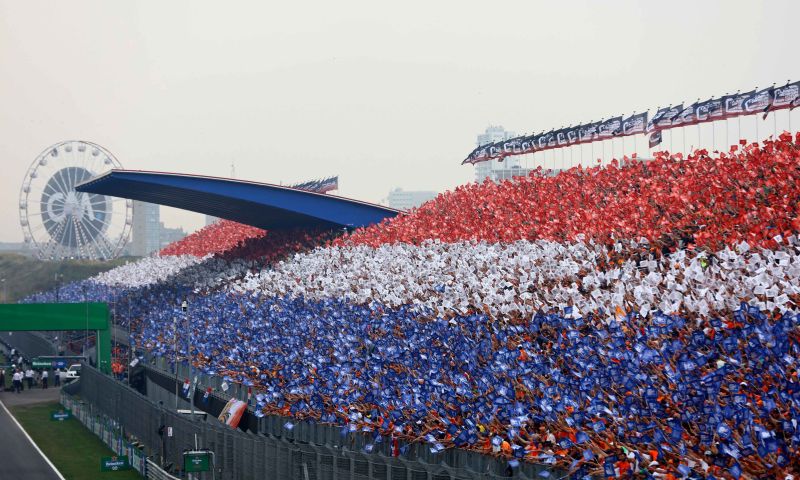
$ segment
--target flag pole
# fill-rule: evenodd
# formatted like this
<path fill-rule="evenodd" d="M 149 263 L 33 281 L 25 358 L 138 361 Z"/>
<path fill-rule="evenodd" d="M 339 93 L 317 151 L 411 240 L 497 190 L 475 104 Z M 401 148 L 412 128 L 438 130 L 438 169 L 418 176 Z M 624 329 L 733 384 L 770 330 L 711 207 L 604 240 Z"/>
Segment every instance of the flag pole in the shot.
<path fill-rule="evenodd" d="M 700 102 L 700 98 L 696 99 L 699 100 L 695 103 L 695 112 L 694 110 L 695 117 L 695 121 L 697 121 L 698 139 L 698 143 L 697 148 L 700 149 L 702 148 L 702 141 L 701 128 L 699 120 L 697 117 L 697 107 L 696 105 Z"/>
<path fill-rule="evenodd" d="M 686 127 L 683 127 L 682 130 L 683 151 L 683 154 L 686 155 L 686 140 L 685 136 L 686 132 Z"/>
<path fill-rule="evenodd" d="M 755 125 L 756 131 L 755 138 L 756 142 L 760 142 L 759 129 L 759 127 L 758 114 L 754 115 L 755 121 Z"/>
<path fill-rule="evenodd" d="M 626 154 L 625 141 L 624 122 L 621 128 L 621 135 L 620 133 L 622 140 L 622 152 L 621 156 L 624 158 Z M 635 111 L 634 114 L 635 116 Z"/>
<path fill-rule="evenodd" d="M 612 156 L 611 160 L 612 162 L 615 158 L 616 157 L 615 152 L 615 142 L 616 136 L 613 131 L 612 134 L 611 138 L 612 146 Z M 624 116 L 621 116 L 621 118 L 624 118 Z M 622 125 L 620 123 L 620 129 Z"/>
<path fill-rule="evenodd" d="M 711 123 L 712 129 L 712 151 L 716 150 L 715 135 L 715 121 L 712 119 L 710 123 Z"/>
<path fill-rule="evenodd" d="M 670 130 L 669 133 L 669 153 L 675 153 L 675 151 L 672 147 L 672 130 Z"/>
<path fill-rule="evenodd" d="M 601 142 L 602 150 L 602 151 L 601 166 L 605 160 L 605 142 L 603 139 Z"/>
<path fill-rule="evenodd" d="M 759 128 L 758 116 L 757 114 L 754 116 L 755 120 L 755 141 L 760 143 Z M 759 93 L 758 92 L 758 88 L 757 86 L 754 90 L 755 94 Z M 744 108 L 744 103 L 743 106 Z"/>
<path fill-rule="evenodd" d="M 742 137 L 741 126 L 741 115 L 737 115 L 737 119 L 738 127 L 737 127 L 739 139 L 743 138 Z"/>
<path fill-rule="evenodd" d="M 698 148 L 702 148 L 702 134 L 701 130 L 700 123 L 697 124 L 698 134 Z"/>
<path fill-rule="evenodd" d="M 774 135 L 774 139 L 777 139 L 777 113 L 775 112 L 773 112 L 773 123 Z"/>
<path fill-rule="evenodd" d="M 729 134 L 728 129 L 729 123 L 728 118 L 724 118 L 725 124 L 725 146 L 726 152 L 729 147 L 730 147 L 729 140 Z"/>

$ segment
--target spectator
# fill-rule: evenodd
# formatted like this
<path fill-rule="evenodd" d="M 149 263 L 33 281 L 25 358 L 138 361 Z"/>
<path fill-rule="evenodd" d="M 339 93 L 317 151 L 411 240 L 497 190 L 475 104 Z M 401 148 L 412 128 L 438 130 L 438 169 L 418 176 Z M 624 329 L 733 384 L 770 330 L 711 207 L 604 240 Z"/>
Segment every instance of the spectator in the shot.
<path fill-rule="evenodd" d="M 17 369 L 16 369 L 13 375 L 12 381 L 13 383 L 13 390 L 17 393 L 19 394 L 23 388 L 22 385 L 23 374 L 21 370 Z"/>
<path fill-rule="evenodd" d="M 369 431 L 405 442 L 424 442 L 433 454 L 455 447 L 568 469 L 573 476 L 732 477 L 775 478 L 798 473 L 800 395 L 797 359 L 800 355 L 800 223 L 798 219 L 800 162 L 796 140 L 785 134 L 780 139 L 712 155 L 700 150 L 688 156 L 660 154 L 651 162 L 604 169 L 574 169 L 551 178 L 538 174 L 513 182 L 464 186 L 441 196 L 409 214 L 331 241 L 334 232 L 257 232 L 228 224 L 205 230 L 162 251 L 162 257 L 146 259 L 61 290 L 68 296 L 107 299 L 122 322 L 131 326 L 133 347 L 176 361 L 191 359 L 200 371 L 254 388 L 257 415 L 277 414 L 342 426 L 344 432 Z M 175 318 L 188 325 L 179 330 L 177 359 L 173 354 Z M 177 304 L 186 297 L 191 305 L 185 314 Z M 28 300 L 49 298 L 49 291 Z"/>
<path fill-rule="evenodd" d="M 24 377 L 27 383 L 27 387 L 28 389 L 32 389 L 33 388 L 34 380 L 34 373 L 33 369 L 29 366 L 25 371 Z"/>

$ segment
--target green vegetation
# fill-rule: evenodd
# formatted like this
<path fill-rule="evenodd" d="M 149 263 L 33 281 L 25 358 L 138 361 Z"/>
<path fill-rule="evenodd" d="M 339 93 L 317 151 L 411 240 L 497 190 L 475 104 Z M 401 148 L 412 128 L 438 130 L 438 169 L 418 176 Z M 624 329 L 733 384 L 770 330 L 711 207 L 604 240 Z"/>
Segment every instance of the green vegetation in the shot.
<path fill-rule="evenodd" d="M 13 371 L 8 367 L 5 371 L 5 384 L 0 386 L 1 389 L 10 390 L 12 386 L 12 381 Z M 0 351 L 0 365 L 4 365 L 8 364 L 8 359 L 4 353 Z"/>
<path fill-rule="evenodd" d="M 112 479 L 117 480 L 142 479 L 140 475 L 133 470 L 114 472 L 100 472 L 100 458 L 106 456 L 112 456 L 113 452 L 98 438 L 74 418 L 59 422 L 51 421 L 50 412 L 62 408 L 58 403 L 45 403 L 26 406 L 16 406 L 12 408 L 13 414 L 39 447 L 56 467 L 67 479 L 76 480 Z"/>
<path fill-rule="evenodd" d="M 0 302 L 14 302 L 30 294 L 53 289 L 60 285 L 87 278 L 134 260 L 134 257 L 121 258 L 109 261 L 69 260 L 55 262 L 43 261 L 17 254 L 0 254 L 0 279 L 5 279 L 5 285 L 0 287 Z M 7 294 L 8 298 L 3 297 Z"/>

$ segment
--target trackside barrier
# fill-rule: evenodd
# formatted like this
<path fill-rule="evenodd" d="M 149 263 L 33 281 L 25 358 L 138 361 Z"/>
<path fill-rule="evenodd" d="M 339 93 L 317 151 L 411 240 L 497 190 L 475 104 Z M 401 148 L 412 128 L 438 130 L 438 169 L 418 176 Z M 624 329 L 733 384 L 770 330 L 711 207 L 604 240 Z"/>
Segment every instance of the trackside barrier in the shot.
<path fill-rule="evenodd" d="M 147 473 L 146 478 L 150 480 L 180 480 L 179 478 L 171 475 L 162 469 L 155 463 L 151 460 L 147 458 Z"/>
<path fill-rule="evenodd" d="M 463 450 L 450 449 L 435 456 L 422 444 L 411 444 L 408 452 L 400 457 L 391 457 L 389 440 L 374 444 L 373 452 L 367 453 L 364 448 L 374 438 L 366 434 L 342 432 L 342 428 L 292 420 L 295 426 L 290 432 L 284 426 L 289 418 L 268 416 L 259 419 L 257 432 L 247 432 L 227 427 L 211 416 L 205 421 L 197 419 L 193 420 L 174 412 L 174 404 L 158 403 L 93 368 L 84 365 L 80 380 L 64 388 L 66 394 L 77 396 L 85 403 L 79 409 L 89 409 L 91 416 L 102 415 L 124 431 L 126 438 L 135 438 L 145 446 L 144 454 L 157 465 L 173 465 L 167 471 L 178 477 L 184 451 L 196 448 L 212 450 L 215 455 L 215 478 L 237 480 L 253 479 L 346 480 L 458 480 L 507 478 L 504 474 L 505 461 Z M 514 478 L 526 480 L 541 479 L 539 473 L 548 469 L 550 480 L 560 478 L 564 475 L 540 465 L 523 464 L 514 471 Z M 174 373 L 159 372 L 174 379 Z"/>
<path fill-rule="evenodd" d="M 87 404 L 77 399 L 65 391 L 66 387 L 61 391 L 61 404 L 72 412 L 73 416 L 97 436 L 118 456 L 127 456 L 131 467 L 144 476 L 146 472 L 146 457 L 144 453 L 128 440 L 121 425 L 105 415 L 94 410 L 91 404 Z M 68 386 L 73 389 L 77 382 Z"/>
<path fill-rule="evenodd" d="M 370 444 L 371 453 L 391 457 L 391 444 L 387 439 L 380 443 L 376 443 L 372 434 L 357 432 L 343 436 L 341 427 L 297 420 L 292 418 L 275 415 L 269 415 L 258 419 L 258 425 L 254 432 L 273 438 L 284 439 L 293 442 L 332 446 L 352 450 L 367 456 L 365 449 Z M 507 464 L 505 460 L 501 460 L 475 452 L 459 449 L 449 449 L 439 453 L 432 453 L 427 445 L 419 443 L 408 444 L 403 458 L 415 462 L 442 467 L 450 471 L 469 470 L 469 475 L 502 474 Z M 210 386 L 216 391 L 213 395 L 226 401 L 230 398 L 247 399 L 247 387 L 229 381 L 227 392 L 221 392 L 222 377 L 194 373 L 190 375 L 187 364 L 179 364 L 177 374 L 179 385 L 186 378 L 197 376 L 199 385 L 206 387 Z M 164 386 L 170 399 L 174 398 L 174 384 L 176 376 L 173 364 L 162 357 L 145 356 L 145 364 L 150 376 L 159 377 L 162 385 L 169 381 L 169 386 Z M 522 463 L 516 474 L 516 478 L 545 478 L 537 476 L 541 471 L 546 470 L 551 473 L 551 478 L 558 478 L 557 470 L 541 465 Z M 181 408 L 188 408 L 188 402 L 181 397 Z M 290 431 L 284 427 L 290 421 L 294 426 Z"/>

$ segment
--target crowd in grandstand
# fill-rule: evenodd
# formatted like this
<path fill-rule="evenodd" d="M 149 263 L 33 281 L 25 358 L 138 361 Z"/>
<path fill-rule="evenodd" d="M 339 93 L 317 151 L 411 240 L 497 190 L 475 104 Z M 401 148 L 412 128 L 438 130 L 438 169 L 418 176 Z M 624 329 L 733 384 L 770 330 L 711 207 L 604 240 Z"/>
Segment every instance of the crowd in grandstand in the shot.
<path fill-rule="evenodd" d="M 612 316 L 617 311 L 636 312 L 646 317 L 650 312 L 708 314 L 738 308 L 739 299 L 751 298 L 753 293 L 766 296 L 764 300 L 752 298 L 754 305 L 769 311 L 776 307 L 784 308 L 791 303 L 789 296 L 800 293 L 800 259 L 793 252 L 799 240 L 793 235 L 781 241 L 787 249 L 751 251 L 747 243 L 715 252 L 680 250 L 668 256 L 653 253 L 647 242 L 616 242 L 612 248 L 596 243 L 558 243 L 547 241 L 519 241 L 508 244 L 490 244 L 483 242 L 446 243 L 427 241 L 418 246 L 399 243 L 374 248 L 365 246 L 319 249 L 244 278 L 235 289 L 257 290 L 272 295 L 288 295 L 313 299 L 340 298 L 361 304 L 376 302 L 393 307 L 408 305 L 443 315 L 463 314 L 481 310 L 495 318 L 526 318 L 543 309 L 572 307 L 575 316 L 604 309 Z"/>
<path fill-rule="evenodd" d="M 220 253 L 235 248 L 248 239 L 262 237 L 265 232 L 261 229 L 225 220 L 220 220 L 204 227 L 199 234 L 191 235 L 169 245 L 160 251 L 160 255 L 190 255 L 200 257 L 215 253 Z"/>
<path fill-rule="evenodd" d="M 191 296 L 188 318 L 192 352 L 181 346 L 180 357 L 191 356 L 202 370 L 255 388 L 258 415 L 276 413 L 341 425 L 344 431 L 371 431 L 377 442 L 389 437 L 424 442 L 435 452 L 451 447 L 468 448 L 510 459 L 558 465 L 577 475 L 682 477 L 691 476 L 782 478 L 800 472 L 800 386 L 797 361 L 800 351 L 800 220 L 799 216 L 800 138 L 784 135 L 779 139 L 718 154 L 700 151 L 688 156 L 658 154 L 654 160 L 604 168 L 572 169 L 553 177 L 537 174 L 510 182 L 471 184 L 442 195 L 411 213 L 330 241 L 338 232 L 257 232 L 233 224 L 201 232 L 161 251 L 162 257 L 124 266 L 142 272 L 114 272 L 60 290 L 64 301 L 92 289 L 92 298 L 110 298 L 124 289 L 134 325 L 133 344 L 159 355 L 172 356 L 174 324 L 182 297 Z M 48 300 L 52 292 L 29 300 Z"/>
<path fill-rule="evenodd" d="M 620 239 L 647 238 L 653 246 L 666 252 L 675 250 L 682 241 L 714 250 L 745 240 L 750 246 L 775 247 L 774 237 L 800 230 L 796 192 L 798 175 L 796 147 L 790 135 L 784 134 L 779 140 L 766 142 L 763 146 L 741 142 L 742 146 L 728 153 L 711 154 L 703 149 L 684 158 L 682 154 L 657 153 L 652 161 L 623 160 L 624 168 L 615 162 L 603 168 L 574 168 L 555 176 L 539 174 L 498 184 L 490 182 L 460 186 L 421 206 L 414 215 L 402 216 L 356 232 L 338 241 L 341 245 L 367 244 L 374 247 L 399 242 L 414 244 L 433 238 L 448 242 L 475 240 L 502 242 L 543 239 L 561 242 L 576 240 L 580 235 L 606 245 Z"/>
<path fill-rule="evenodd" d="M 100 285 L 117 286 L 123 285 L 130 288 L 136 288 L 163 281 L 187 268 L 200 262 L 203 258 L 190 255 L 175 255 L 171 256 L 157 256 L 144 258 L 134 263 L 130 263 L 99 274 L 92 281 Z"/>

